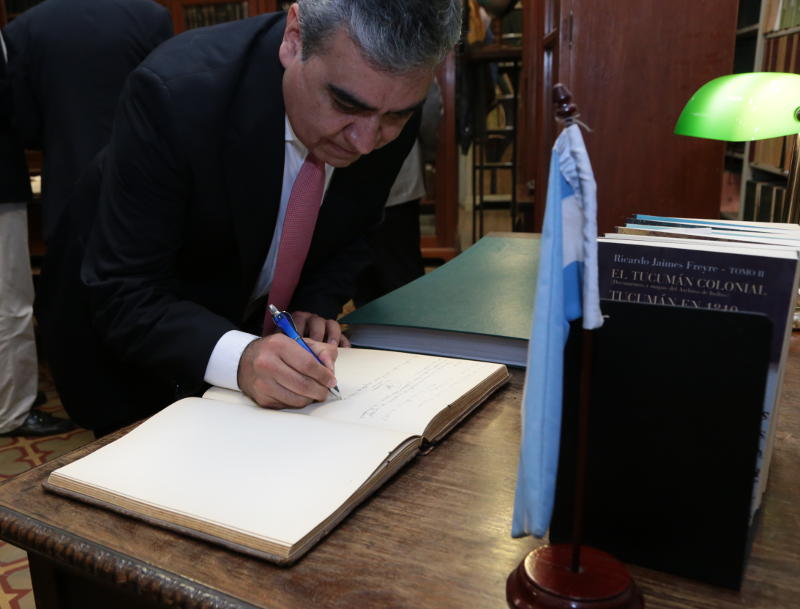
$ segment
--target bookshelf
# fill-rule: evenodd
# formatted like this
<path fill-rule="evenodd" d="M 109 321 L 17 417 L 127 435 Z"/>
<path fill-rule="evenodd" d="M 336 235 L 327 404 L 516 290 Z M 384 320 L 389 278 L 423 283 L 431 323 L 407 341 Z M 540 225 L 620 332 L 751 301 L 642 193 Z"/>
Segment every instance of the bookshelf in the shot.
<path fill-rule="evenodd" d="M 525 229 L 525 213 L 530 214 L 530 202 L 519 196 L 517 185 L 518 179 L 520 126 L 518 109 L 521 105 L 520 73 L 522 68 L 522 2 L 507 2 L 489 12 L 492 17 L 488 38 L 466 43 L 463 49 L 465 76 L 474 86 L 471 93 L 473 108 L 470 127 L 471 161 L 469 190 L 472 206 L 472 241 L 476 241 L 487 232 L 498 229 L 496 224 L 499 219 L 507 227 L 502 230 L 516 231 Z M 492 223 L 495 227 L 487 229 L 484 225 L 484 214 L 502 212 Z"/>
<path fill-rule="evenodd" d="M 740 0 L 738 8 L 737 25 L 732 73 L 744 73 L 758 71 L 762 62 L 764 39 L 761 25 L 767 21 L 766 16 L 761 13 L 766 13 L 769 0 Z M 752 166 L 748 159 L 753 152 L 750 143 L 732 142 L 725 145 L 725 163 L 721 193 L 720 212 L 721 217 L 729 219 L 742 218 L 743 205 L 746 185 L 757 168 Z"/>
<path fill-rule="evenodd" d="M 172 17 L 175 34 L 194 28 L 208 26 L 287 8 L 290 3 L 279 0 L 155 0 L 168 8 Z"/>
<path fill-rule="evenodd" d="M 173 21 L 175 34 L 192 28 L 215 24 L 264 13 L 287 9 L 291 2 L 290 0 L 153 0 L 169 9 Z M 0 0 L 0 27 L 4 25 L 23 12 L 43 0 Z"/>
<path fill-rule="evenodd" d="M 178 33 L 192 28 L 215 24 L 264 13 L 287 9 L 291 2 L 286 0 L 152 0 L 168 8 L 172 17 L 174 26 L 174 32 Z M 4 25 L 23 12 L 43 0 L 0 0 L 0 27 Z"/>
<path fill-rule="evenodd" d="M 734 72 L 760 71 L 800 73 L 800 0 L 741 0 L 739 7 L 739 22 L 737 32 Z M 739 144 L 729 144 L 726 153 L 726 179 L 736 180 L 739 191 L 739 205 L 732 217 L 747 220 L 770 221 L 786 221 L 786 207 L 785 203 L 787 178 L 795 136 L 790 136 Z M 726 197 L 723 193 L 723 209 Z"/>

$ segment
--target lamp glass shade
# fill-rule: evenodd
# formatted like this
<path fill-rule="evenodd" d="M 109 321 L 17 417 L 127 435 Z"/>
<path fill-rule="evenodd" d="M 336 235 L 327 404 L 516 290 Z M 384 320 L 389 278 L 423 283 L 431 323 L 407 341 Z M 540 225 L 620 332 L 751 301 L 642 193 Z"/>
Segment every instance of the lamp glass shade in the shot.
<path fill-rule="evenodd" d="M 728 141 L 745 141 L 772 138 L 800 132 L 800 121 L 796 115 L 800 105 L 800 74 L 760 72 L 728 75 L 716 78 L 703 85 L 686 104 L 677 122 L 675 129 L 676 134 Z"/>

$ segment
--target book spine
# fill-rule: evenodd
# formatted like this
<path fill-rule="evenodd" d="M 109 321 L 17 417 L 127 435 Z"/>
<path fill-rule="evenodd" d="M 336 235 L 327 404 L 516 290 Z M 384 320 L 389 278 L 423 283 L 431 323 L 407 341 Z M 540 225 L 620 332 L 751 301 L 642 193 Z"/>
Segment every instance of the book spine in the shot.
<path fill-rule="evenodd" d="M 772 185 L 767 183 L 759 183 L 758 187 L 760 194 L 758 197 L 758 202 L 756 216 L 756 221 L 767 222 L 772 220 L 773 208 L 773 195 L 774 191 Z"/>
<path fill-rule="evenodd" d="M 743 220 L 747 221 L 751 221 L 755 220 L 756 189 L 757 182 L 753 180 L 747 180 L 745 187 L 745 193 L 742 217 Z"/>

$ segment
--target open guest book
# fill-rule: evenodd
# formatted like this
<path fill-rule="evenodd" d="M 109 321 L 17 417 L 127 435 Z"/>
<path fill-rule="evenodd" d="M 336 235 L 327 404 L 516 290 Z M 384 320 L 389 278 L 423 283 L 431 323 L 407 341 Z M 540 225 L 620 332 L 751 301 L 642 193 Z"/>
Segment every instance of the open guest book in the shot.
<path fill-rule="evenodd" d="M 298 559 L 350 512 L 419 452 L 423 443 L 436 442 L 510 377 L 505 365 L 397 352 L 340 348 L 335 371 L 344 400 L 333 399 L 298 409 L 275 410 L 260 408 L 242 393 L 211 387 L 202 398 L 186 398 L 174 403 L 115 441 L 51 473 L 44 486 L 48 490 L 98 505 L 280 564 L 288 564 Z"/>

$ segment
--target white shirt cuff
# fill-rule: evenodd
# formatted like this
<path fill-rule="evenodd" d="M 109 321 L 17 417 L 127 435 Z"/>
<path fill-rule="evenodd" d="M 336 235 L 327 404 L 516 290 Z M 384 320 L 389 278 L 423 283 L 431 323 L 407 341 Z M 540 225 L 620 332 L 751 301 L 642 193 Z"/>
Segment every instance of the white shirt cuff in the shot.
<path fill-rule="evenodd" d="M 227 332 L 220 338 L 215 346 L 209 359 L 205 373 L 204 380 L 211 385 L 240 391 L 237 380 L 238 367 L 241 356 L 244 350 L 252 341 L 257 340 L 258 336 L 236 330 L 232 330 Z"/>

